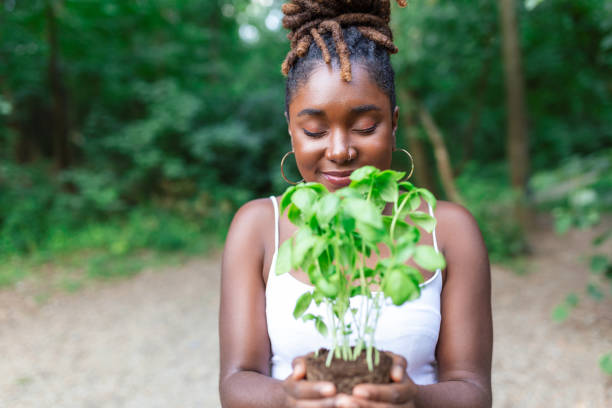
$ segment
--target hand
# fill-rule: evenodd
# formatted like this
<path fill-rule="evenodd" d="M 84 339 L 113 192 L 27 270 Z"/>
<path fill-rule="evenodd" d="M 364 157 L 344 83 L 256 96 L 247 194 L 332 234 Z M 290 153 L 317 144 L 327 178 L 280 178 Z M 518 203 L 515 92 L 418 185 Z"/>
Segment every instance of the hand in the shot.
<path fill-rule="evenodd" d="M 323 382 L 305 381 L 306 371 L 306 356 L 295 358 L 292 363 L 293 371 L 283 382 L 283 387 L 287 395 L 286 404 L 287 407 L 305 408 L 331 408 L 336 407 L 336 390 L 334 384 L 330 382 Z"/>
<path fill-rule="evenodd" d="M 392 353 L 388 352 L 386 353 L 392 357 L 393 361 L 390 375 L 392 380 L 392 384 L 361 384 L 354 387 L 352 395 L 339 395 L 335 404 L 339 408 L 414 408 L 415 406 L 414 401 L 417 391 L 417 385 L 410 379 L 406 373 L 407 362 L 403 357 Z"/>

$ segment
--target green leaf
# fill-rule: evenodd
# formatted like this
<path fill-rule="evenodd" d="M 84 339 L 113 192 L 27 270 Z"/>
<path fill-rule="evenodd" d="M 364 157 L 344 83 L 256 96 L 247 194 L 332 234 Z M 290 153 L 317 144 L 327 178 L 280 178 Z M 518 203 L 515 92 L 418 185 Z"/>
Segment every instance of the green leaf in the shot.
<path fill-rule="evenodd" d="M 317 199 L 317 194 L 313 190 L 306 188 L 299 189 L 292 195 L 291 200 L 301 211 L 307 214 L 312 213 L 314 209 L 313 206 Z"/>
<path fill-rule="evenodd" d="M 612 229 L 610 229 L 595 237 L 592 242 L 593 246 L 598 246 L 600 245 L 612 236 Z"/>
<path fill-rule="evenodd" d="M 336 285 L 333 284 L 327 280 L 325 278 L 321 277 L 314 282 L 315 286 L 322 294 L 328 298 L 335 299 L 338 293 L 338 289 Z"/>
<path fill-rule="evenodd" d="M 431 206 L 432 210 L 436 210 L 436 204 L 437 202 L 435 197 L 431 192 L 424 188 L 418 188 L 417 191 L 421 198 L 423 199 Z"/>
<path fill-rule="evenodd" d="M 608 354 L 605 354 L 599 359 L 599 363 L 600 367 L 606 374 L 611 375 L 612 375 L 612 353 L 606 353 Z"/>
<path fill-rule="evenodd" d="M 371 179 L 371 176 L 379 172 L 380 171 L 376 168 L 372 166 L 364 166 L 352 172 L 351 176 L 350 174 L 350 179 L 354 182 L 363 181 L 361 180 Z"/>
<path fill-rule="evenodd" d="M 577 306 L 579 302 L 579 300 L 578 296 L 574 293 L 569 293 L 571 294 L 568 294 L 565 301 L 566 305 L 573 308 Z"/>
<path fill-rule="evenodd" d="M 390 170 L 386 170 L 376 175 L 375 182 L 375 186 L 378 192 L 378 194 L 384 201 L 389 202 L 395 202 L 398 197 L 398 187 L 395 178 L 397 172 Z"/>
<path fill-rule="evenodd" d="M 317 219 L 321 227 L 327 225 L 337 213 L 339 209 L 340 205 L 340 200 L 336 195 L 332 194 L 327 194 L 322 198 L 318 201 L 317 205 L 316 214 Z"/>
<path fill-rule="evenodd" d="M 411 299 L 414 299 L 419 296 L 419 289 L 418 285 L 415 285 L 413 280 L 399 269 L 392 269 L 385 278 L 383 286 L 383 291 L 386 297 L 390 297 L 393 303 L 398 306 Z"/>
<path fill-rule="evenodd" d="M 564 304 L 562 304 L 555 307 L 552 312 L 552 319 L 557 322 L 562 322 L 567 319 L 569 315 L 569 311 L 568 307 Z"/>
<path fill-rule="evenodd" d="M 405 262 L 409 259 L 414 255 L 416 246 L 415 243 L 410 240 L 404 239 L 405 240 L 398 241 L 396 245 L 395 257 L 398 262 Z"/>
<path fill-rule="evenodd" d="M 300 212 L 299 208 L 293 203 L 289 205 L 288 214 L 288 218 L 292 224 L 299 226 L 302 225 L 301 214 L 301 210 Z"/>
<path fill-rule="evenodd" d="M 446 267 L 446 263 L 444 257 L 440 252 L 436 252 L 432 246 L 420 245 L 416 246 L 414 256 L 414 261 L 420 266 L 425 269 L 430 271 L 434 271 L 437 269 L 443 269 Z"/>
<path fill-rule="evenodd" d="M 327 337 L 328 333 L 328 329 L 324 322 L 320 318 L 316 320 L 316 328 L 317 330 L 322 336 Z"/>
<path fill-rule="evenodd" d="M 305 322 L 312 320 L 317 320 L 318 317 L 310 313 L 303 315 L 302 317 L 302 321 Z"/>
<path fill-rule="evenodd" d="M 302 268 L 303 263 L 307 260 L 309 253 L 313 248 L 317 242 L 317 237 L 313 236 L 309 230 L 305 229 L 301 229 L 294 235 L 294 242 L 291 261 L 293 268 L 298 269 Z"/>
<path fill-rule="evenodd" d="M 399 189 L 407 192 L 411 192 L 415 187 L 413 184 L 407 181 L 403 181 L 399 183 L 398 184 Z"/>
<path fill-rule="evenodd" d="M 293 313 L 294 318 L 297 319 L 303 315 L 310 305 L 310 304 L 312 300 L 312 294 L 309 292 L 305 292 L 297 301 Z"/>
<path fill-rule="evenodd" d="M 385 232 L 384 228 L 377 228 L 372 226 L 368 224 L 357 221 L 357 229 L 362 237 L 366 242 L 373 243 L 377 243 L 381 241 L 385 236 Z"/>
<path fill-rule="evenodd" d="M 279 275 L 287 273 L 291 270 L 292 264 L 292 238 L 290 238 L 283 242 L 279 248 L 277 255 L 275 273 Z"/>
<path fill-rule="evenodd" d="M 383 228 L 382 215 L 375 205 L 365 199 L 347 198 L 342 202 L 342 205 L 347 214 L 356 219 L 358 223 L 362 223 L 367 224 L 376 228 Z"/>
<path fill-rule="evenodd" d="M 297 187 L 295 186 L 290 186 L 285 192 L 281 198 L 280 209 L 281 214 L 284 213 L 285 209 L 289 206 L 291 202 L 291 198 L 297 189 Z"/>
<path fill-rule="evenodd" d="M 600 274 L 604 272 L 608 267 L 609 263 L 607 256 L 601 255 L 595 255 L 591 257 L 590 268 L 592 272 L 596 274 Z"/>
<path fill-rule="evenodd" d="M 597 284 L 589 283 L 587 286 L 587 294 L 597 301 L 601 301 L 604 297 L 604 295 L 602 291 Z"/>
<path fill-rule="evenodd" d="M 428 214 L 423 212 L 417 212 L 419 211 L 410 214 L 411 220 L 418 226 L 422 228 L 429 233 L 432 233 L 435 227 L 436 223 L 436 219 L 432 217 Z"/>

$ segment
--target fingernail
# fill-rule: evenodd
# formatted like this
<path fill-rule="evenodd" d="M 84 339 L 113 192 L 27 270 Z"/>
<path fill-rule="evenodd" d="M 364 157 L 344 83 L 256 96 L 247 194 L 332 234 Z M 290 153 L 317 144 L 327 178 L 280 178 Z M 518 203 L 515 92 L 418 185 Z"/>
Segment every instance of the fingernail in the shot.
<path fill-rule="evenodd" d="M 403 374 L 404 372 L 401 366 L 394 366 L 392 370 L 392 376 L 398 381 L 402 380 L 403 378 Z"/>
<path fill-rule="evenodd" d="M 358 408 L 357 404 L 350 400 L 350 398 L 345 396 L 342 396 L 338 398 L 337 402 L 337 406 L 341 408 Z"/>
<path fill-rule="evenodd" d="M 353 391 L 353 395 L 358 396 L 364 398 L 368 398 L 369 396 L 369 394 L 367 390 L 363 388 L 355 388 Z"/>
<path fill-rule="evenodd" d="M 328 383 L 326 384 L 322 384 L 317 387 L 318 391 L 323 394 L 327 395 L 331 395 L 334 393 L 335 389 L 334 385 Z"/>

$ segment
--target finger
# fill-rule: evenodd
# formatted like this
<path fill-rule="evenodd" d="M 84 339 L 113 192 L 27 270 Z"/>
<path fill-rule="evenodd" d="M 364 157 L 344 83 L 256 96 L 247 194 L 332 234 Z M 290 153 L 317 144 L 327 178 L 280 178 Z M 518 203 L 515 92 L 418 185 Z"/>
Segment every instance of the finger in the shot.
<path fill-rule="evenodd" d="M 320 399 L 300 400 L 290 399 L 289 407 L 297 408 L 337 408 L 336 401 L 336 397 L 331 397 L 329 398 Z"/>
<path fill-rule="evenodd" d="M 353 398 L 349 397 L 347 398 L 339 396 L 335 407 L 338 408 L 388 408 L 390 407 L 389 403 L 385 402 L 380 402 L 365 400 L 357 398 Z M 407 403 L 403 403 L 400 405 L 392 405 L 398 408 L 415 408 L 414 402 L 409 402 Z"/>
<path fill-rule="evenodd" d="M 293 360 L 292 364 L 293 368 L 293 371 L 290 377 L 294 380 L 300 380 L 305 378 L 306 372 L 306 367 L 305 358 L 303 357 L 298 357 Z"/>
<path fill-rule="evenodd" d="M 416 394 L 417 389 L 415 384 L 410 379 L 406 377 L 405 382 L 380 385 L 372 384 L 361 384 L 354 387 L 352 395 L 361 399 L 372 401 L 379 401 L 387 403 L 400 404 L 406 403 L 412 401 Z"/>
<path fill-rule="evenodd" d="M 392 359 L 392 365 L 390 375 L 391 379 L 395 382 L 399 382 L 403 381 L 407 367 L 407 363 L 406 359 L 402 356 L 391 352 L 386 352 Z"/>
<path fill-rule="evenodd" d="M 321 399 L 327 397 L 331 397 L 336 394 L 336 390 L 334 384 L 330 382 L 318 382 L 301 380 L 297 381 L 290 378 L 283 382 L 283 387 L 286 393 L 295 399 Z"/>

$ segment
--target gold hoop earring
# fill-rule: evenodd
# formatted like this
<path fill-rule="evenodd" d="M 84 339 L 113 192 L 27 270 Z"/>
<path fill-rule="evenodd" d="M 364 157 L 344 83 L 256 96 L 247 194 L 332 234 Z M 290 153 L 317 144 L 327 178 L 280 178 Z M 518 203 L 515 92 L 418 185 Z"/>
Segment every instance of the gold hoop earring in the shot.
<path fill-rule="evenodd" d="M 407 155 L 410 159 L 411 163 L 411 168 L 409 173 L 407 177 L 403 180 L 402 181 L 408 180 L 412 176 L 414 169 L 414 161 L 412 156 L 406 149 L 400 148 L 395 148 L 394 151 L 401 151 Z"/>
<path fill-rule="evenodd" d="M 288 151 L 283 157 L 281 161 L 280 166 L 281 174 L 284 180 L 288 183 L 292 185 L 296 185 L 304 181 L 303 179 L 297 182 L 292 182 L 289 180 L 287 178 L 284 173 L 284 168 L 283 170 L 284 163 L 286 159 L 289 155 L 294 154 L 294 151 Z"/>

